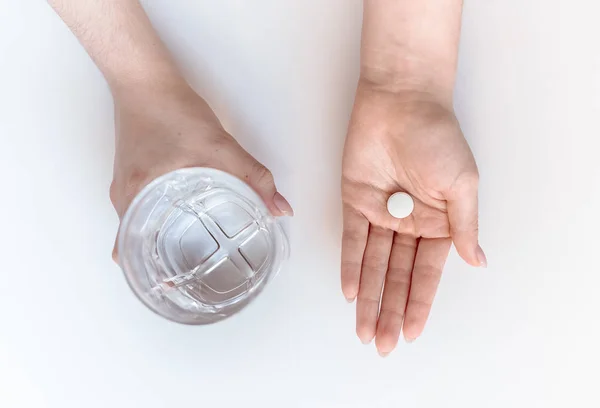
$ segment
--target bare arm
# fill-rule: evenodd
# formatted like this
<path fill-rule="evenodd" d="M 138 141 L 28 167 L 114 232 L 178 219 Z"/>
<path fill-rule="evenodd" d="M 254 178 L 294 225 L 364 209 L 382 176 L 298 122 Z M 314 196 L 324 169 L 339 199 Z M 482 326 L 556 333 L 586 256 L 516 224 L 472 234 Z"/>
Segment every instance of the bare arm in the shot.
<path fill-rule="evenodd" d="M 102 72 L 109 84 L 115 101 L 116 148 L 113 181 L 111 187 L 111 199 L 119 217 L 124 215 L 132 199 L 148 182 L 170 171 L 186 167 L 209 167 L 223 170 L 245 181 L 254 188 L 274 215 L 291 215 L 293 211 L 289 204 L 277 190 L 271 172 L 252 157 L 225 131 L 207 103 L 189 87 L 166 48 L 156 33 L 138 0 L 49 0 L 50 4 L 73 32 Z"/>
<path fill-rule="evenodd" d="M 364 18 L 361 57 L 361 74 L 363 79 L 394 92 L 405 91 L 418 91 L 438 95 L 445 102 L 450 102 L 455 79 L 462 7 L 462 0 L 364 0 Z"/>
<path fill-rule="evenodd" d="M 139 84 L 146 86 L 168 86 L 183 81 L 183 80 L 168 51 L 154 30 L 138 0 L 49 0 L 50 4 L 73 32 L 104 75 L 114 92 L 124 86 Z"/>
<path fill-rule="evenodd" d="M 348 300 L 356 302 L 356 333 L 365 344 L 374 339 L 380 354 L 385 356 L 395 348 L 401 331 L 408 342 L 419 337 L 424 329 L 452 242 L 461 257 L 472 266 L 485 267 L 488 262 L 478 242 L 478 169 L 454 113 L 452 101 L 456 67 L 462 5 L 462 0 L 364 0 L 364 15 L 361 57 L 361 74 L 344 152 L 342 187 L 344 218 L 341 277 L 343 293 Z M 386 204 L 389 197 L 396 192 L 408 193 L 414 200 L 414 211 L 407 217 L 398 220 L 387 211 Z"/>

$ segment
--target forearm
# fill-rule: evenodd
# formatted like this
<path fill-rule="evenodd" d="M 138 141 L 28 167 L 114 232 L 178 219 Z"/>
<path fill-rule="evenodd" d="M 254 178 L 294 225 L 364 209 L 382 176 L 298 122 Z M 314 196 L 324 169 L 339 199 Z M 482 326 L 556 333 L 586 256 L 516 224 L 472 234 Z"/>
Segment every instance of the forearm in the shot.
<path fill-rule="evenodd" d="M 451 99 L 455 79 L 462 7 L 462 0 L 364 0 L 364 16 L 361 55 L 361 78 L 376 85 L 394 91 L 422 92 L 432 94 L 445 99 Z"/>
<path fill-rule="evenodd" d="M 76 36 L 103 74 L 114 92 L 123 87 L 138 84 L 144 86 L 168 86 L 183 80 L 168 51 L 154 30 L 138 0 L 47 0 Z"/>

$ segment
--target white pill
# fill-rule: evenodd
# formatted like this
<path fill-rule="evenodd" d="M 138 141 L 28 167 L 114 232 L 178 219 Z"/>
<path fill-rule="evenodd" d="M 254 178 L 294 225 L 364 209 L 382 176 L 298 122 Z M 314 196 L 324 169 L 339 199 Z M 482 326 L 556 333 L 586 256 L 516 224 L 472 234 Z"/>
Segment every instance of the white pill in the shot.
<path fill-rule="evenodd" d="M 412 212 L 414 208 L 414 202 L 412 198 L 409 194 L 402 192 L 397 192 L 390 196 L 387 202 L 387 207 L 388 211 L 392 216 L 396 218 L 401 219 L 408 217 Z"/>

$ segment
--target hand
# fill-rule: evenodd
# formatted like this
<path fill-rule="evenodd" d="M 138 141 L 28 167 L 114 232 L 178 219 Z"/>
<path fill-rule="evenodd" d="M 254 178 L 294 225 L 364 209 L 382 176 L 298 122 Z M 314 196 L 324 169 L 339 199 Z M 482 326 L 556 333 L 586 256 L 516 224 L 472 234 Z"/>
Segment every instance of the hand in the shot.
<path fill-rule="evenodd" d="M 98 66 L 109 84 L 115 100 L 116 146 L 113 182 L 110 189 L 111 200 L 120 218 L 124 215 L 131 201 L 143 187 L 158 176 L 180 168 L 202 166 L 223 170 L 245 181 L 255 189 L 273 215 L 292 215 L 293 211 L 288 202 L 277 192 L 272 174 L 244 150 L 224 129 L 208 105 L 186 83 L 169 52 L 156 33 L 138 0 L 123 0 L 118 2 L 63 0 L 49 0 L 52 6 L 70 28 Z"/>
<path fill-rule="evenodd" d="M 408 342 L 416 339 L 423 331 L 452 241 L 462 258 L 472 266 L 486 266 L 486 258 L 478 243 L 478 212 L 477 205 L 478 173 L 475 161 L 451 108 L 436 101 L 435 96 L 419 93 L 394 93 L 360 82 L 344 151 L 342 188 L 344 226 L 342 248 L 342 290 L 349 302 L 357 298 L 356 313 L 356 331 L 362 342 L 368 343 L 375 337 L 379 354 L 386 355 L 395 348 L 401 331 Z M 413 197 L 415 204 L 413 213 L 405 219 L 396 219 L 388 213 L 386 205 L 389 195 L 399 191 L 407 192 Z"/>
<path fill-rule="evenodd" d="M 124 215 L 131 201 L 142 188 L 155 178 L 168 172 L 185 167 L 210 167 L 225 171 L 243 180 L 256 190 L 274 216 L 292 215 L 293 211 L 288 202 L 277 191 L 271 172 L 250 155 L 225 131 L 207 103 L 182 81 L 159 89 L 145 86 L 122 89 L 115 93 L 116 150 L 113 182 L 110 189 L 111 200 L 120 218 Z M 116 261 L 116 251 L 112 254 Z"/>

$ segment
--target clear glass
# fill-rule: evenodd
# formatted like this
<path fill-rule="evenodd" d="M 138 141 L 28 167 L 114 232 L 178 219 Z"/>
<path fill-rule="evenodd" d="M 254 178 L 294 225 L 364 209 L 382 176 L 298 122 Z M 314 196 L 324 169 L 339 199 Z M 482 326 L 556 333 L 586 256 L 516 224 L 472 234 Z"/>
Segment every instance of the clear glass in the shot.
<path fill-rule="evenodd" d="M 176 322 L 187 324 L 207 324 L 221 320 L 237 312 L 258 295 L 267 283 L 279 270 L 283 261 L 288 257 L 289 244 L 280 222 L 273 217 L 257 194 L 244 182 L 224 172 L 206 168 L 189 168 L 175 171 L 160 177 L 144 188 L 132 202 L 122 222 L 118 238 L 119 261 L 131 288 L 141 301 L 157 314 Z"/>

